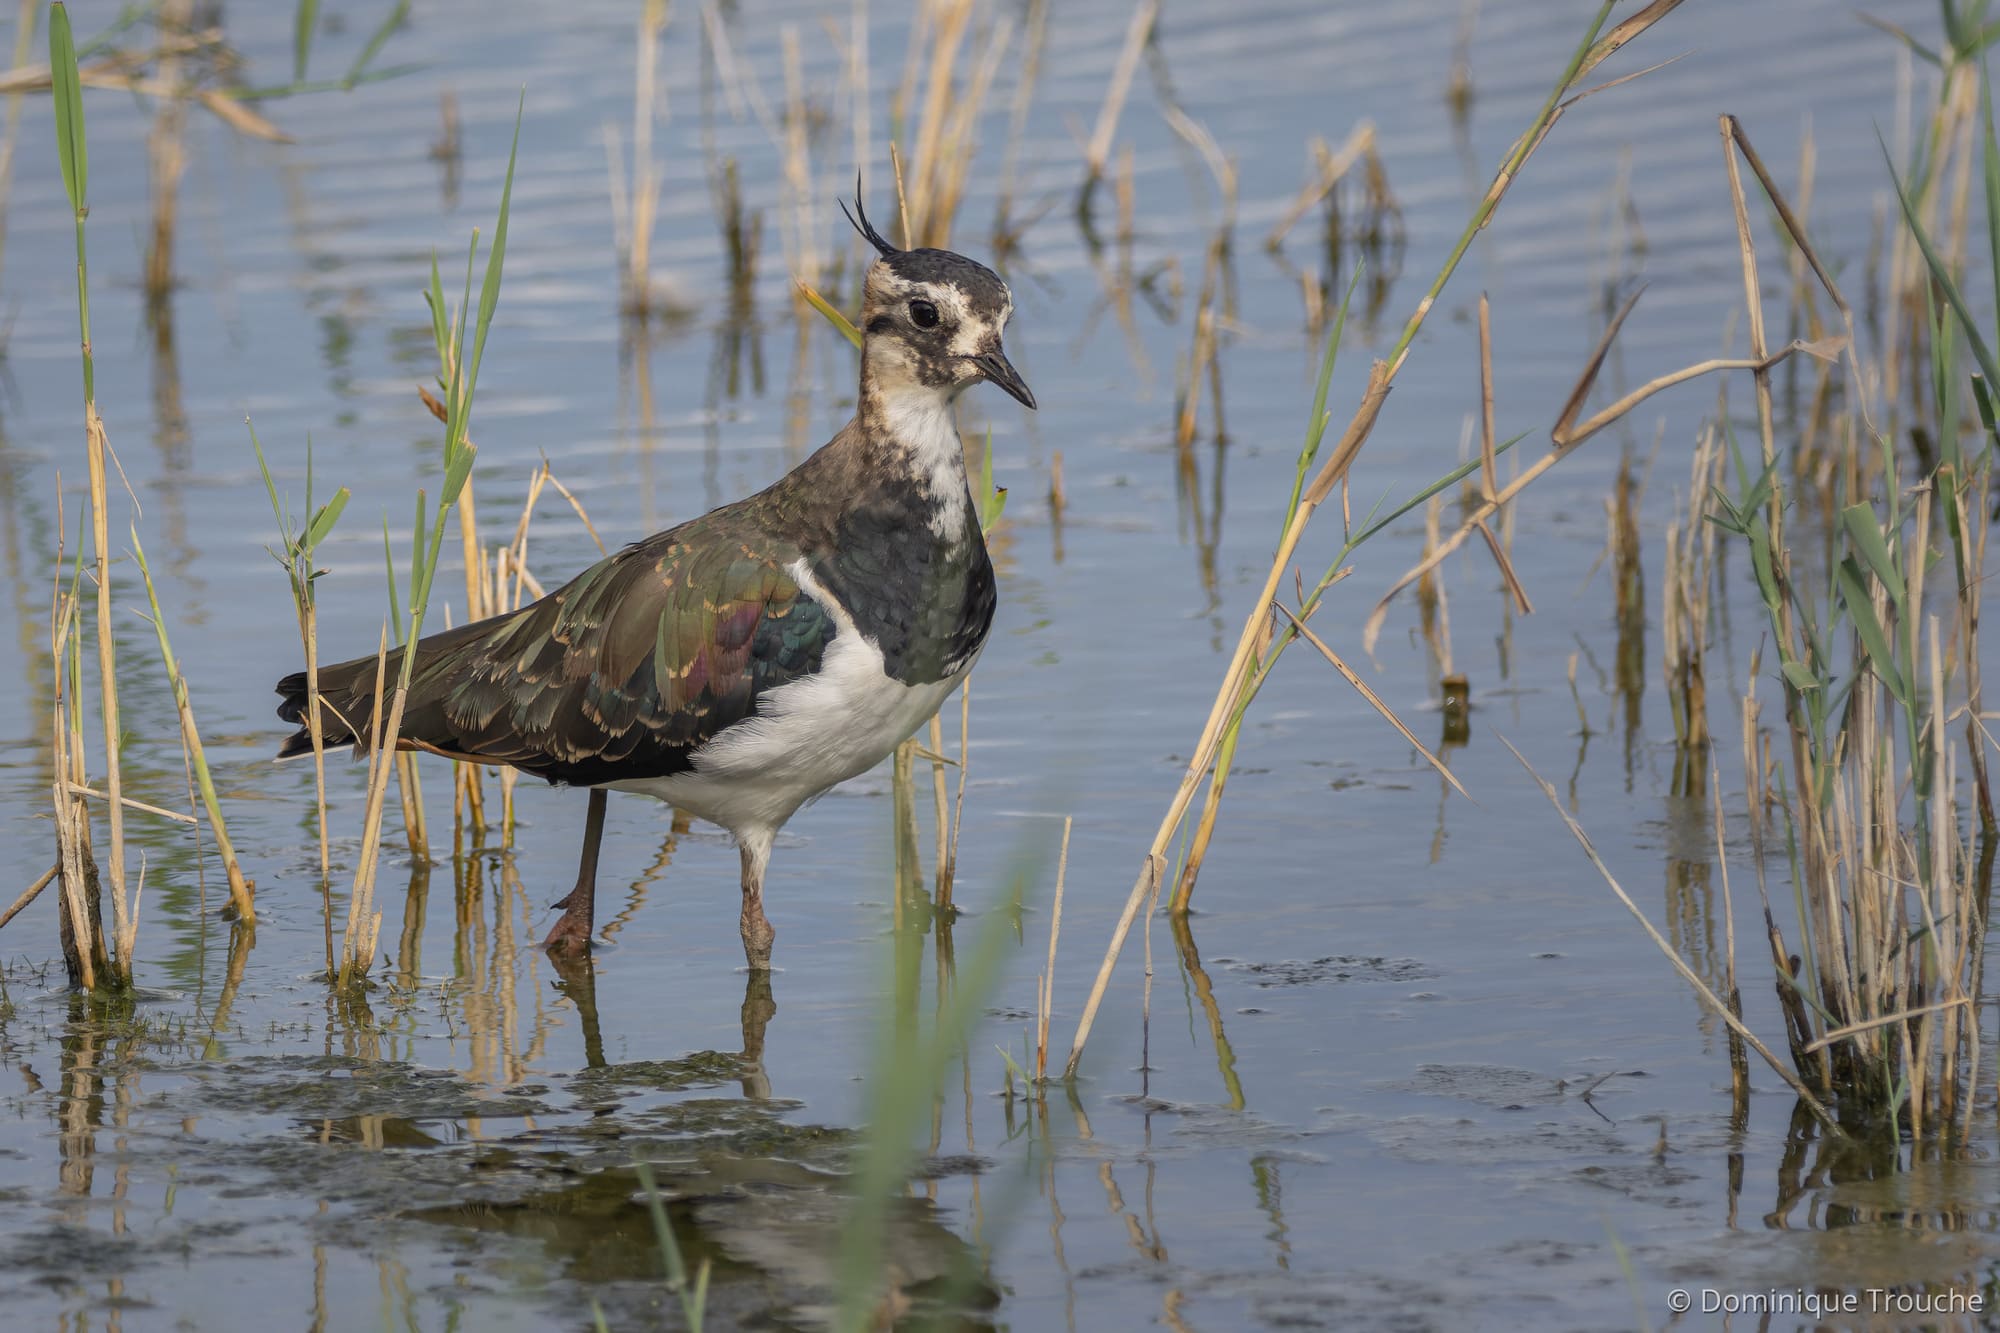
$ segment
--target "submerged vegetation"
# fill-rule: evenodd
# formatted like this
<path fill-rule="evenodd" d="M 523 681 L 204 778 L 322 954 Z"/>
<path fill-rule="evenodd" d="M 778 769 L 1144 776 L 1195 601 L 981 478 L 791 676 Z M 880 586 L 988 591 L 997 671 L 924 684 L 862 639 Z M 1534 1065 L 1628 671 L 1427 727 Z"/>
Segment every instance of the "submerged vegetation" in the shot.
<path fill-rule="evenodd" d="M 1524 315 L 1451 285 L 1568 116 L 1613 115 L 1628 86 L 1658 65 L 1596 82 L 1605 63 L 1670 17 L 1680 0 L 1603 2 L 1569 49 L 1546 55 L 1553 81 L 1488 175 L 1405 321 L 1381 324 L 1391 294 L 1407 294 L 1396 158 L 1372 124 L 1300 127 L 1304 184 L 1251 201 L 1227 139 L 1200 121 L 1167 75 L 1159 0 L 1140 0 L 1100 45 L 1105 82 L 1088 135 L 1053 152 L 1029 127 L 1049 53 L 1051 6 L 928 0 L 916 8 L 898 78 L 872 69 L 865 2 L 819 28 L 785 21 L 765 53 L 730 6 L 636 0 L 629 153 L 606 129 L 614 305 L 648 506 L 662 425 L 651 375 L 698 308 L 668 272 L 658 229 L 677 210 L 667 96 L 682 53 L 700 61 L 700 171 L 715 216 L 720 277 L 705 486 L 738 400 L 763 395 L 762 333 L 780 325 L 793 342 L 792 374 L 770 432 L 792 462 L 812 437 L 816 387 L 860 340 L 851 317 L 867 255 L 844 231 L 828 246 L 834 187 L 861 173 L 904 244 L 973 247 L 968 205 L 995 206 L 983 238 L 1024 295 L 1056 282 L 1036 251 L 1066 210 L 1136 378 L 1152 377 L 1140 319 L 1149 310 L 1174 338 L 1170 409 L 1143 428 L 1168 460 L 1216 659 L 1223 669 L 1123 904 L 1070 863 L 1106 793 L 1020 799 L 1005 710 L 1044 705 L 982 676 L 896 751 L 888 775 L 886 950 L 854 956 L 853 975 L 883 978 L 861 1078 L 864 1135 L 828 1148 L 775 1111 L 764 1030 L 777 1009 L 768 977 L 744 983 L 740 1049 L 624 1072 L 599 1029 L 595 963 L 554 962 L 552 979 L 521 927 L 539 909 L 517 861 L 514 771 L 452 763 L 447 825 L 426 807 L 421 771 L 432 764 L 397 744 L 412 655 L 396 651 L 440 617 L 492 616 L 542 594 L 528 533 L 546 492 L 560 494 L 601 553 L 594 522 L 544 456 L 511 528 L 482 527 L 479 499 L 511 494 L 496 468 L 475 466 L 474 397 L 499 309 L 523 132 L 536 137 L 532 96 L 518 102 L 504 178 L 493 146 L 461 147 L 456 98 L 434 150 L 455 204 L 462 154 L 498 204 L 476 295 L 477 229 L 456 300 L 434 255 L 418 321 L 425 437 L 404 561 L 384 520 L 387 605 L 376 652 L 379 695 L 358 773 L 331 761 L 319 739 L 327 550 L 351 539 L 353 500 L 376 489 L 353 465 L 251 426 L 306 681 L 311 813 L 296 848 L 241 834 L 261 783 L 214 759 L 220 692 L 266 683 L 190 679 L 174 649 L 200 627 L 177 621 L 133 515 L 128 558 L 111 547 L 123 480 L 99 408 L 84 224 L 90 210 L 83 88 L 126 87 L 152 101 L 143 293 L 170 349 L 186 111 L 275 143 L 283 133 L 254 108 L 288 94 L 350 92 L 408 69 L 377 65 L 409 17 L 406 3 L 369 28 L 345 76 L 311 79 L 313 0 L 299 0 L 290 80 L 250 87 L 221 30 L 195 31 L 193 6 L 151 6 L 80 49 L 60 4 L 48 10 L 50 64 L 0 79 L 0 93 L 51 93 L 82 344 L 84 504 L 58 485 L 38 746 L 56 863 L 0 916 L 2 927 L 55 887 L 58 942 L 78 1012 L 135 1048 L 154 1041 L 191 1062 L 242 1038 L 232 1017 L 275 881 L 316 886 L 323 959 L 285 958 L 278 972 L 312 976 L 325 1016 L 325 1060 L 401 1078 L 434 1006 L 502 1115 L 539 1116 L 551 1009 L 575 1018 L 587 1066 L 574 1102 L 609 1125 L 585 1173 L 607 1199 L 562 1197 L 640 1222 L 639 1262 L 690 1328 L 730 1321 L 726 1247 L 702 1248 L 715 1182 L 668 1160 L 678 1142 L 721 1143 L 813 1171 L 810 1189 L 776 1168 L 743 1189 L 839 1195 L 779 1244 L 753 1251 L 841 1329 L 974 1316 L 1002 1287 L 991 1265 L 1016 1201 L 971 1189 L 972 1217 L 931 1264 L 910 1264 L 907 1232 L 941 1230 L 938 1178 L 1049 1172 L 1064 1112 L 1090 1140 L 1083 1057 L 1136 926 L 1145 956 L 1136 1007 L 1147 1201 L 1129 1208 L 1101 1158 L 1108 1207 L 1142 1254 L 1165 1254 L 1152 1211 L 1155 915 L 1164 906 L 1190 1039 L 1212 1044 L 1222 1108 L 1249 1102 L 1210 965 L 1203 965 L 1194 890 L 1249 798 L 1224 803 L 1246 771 L 1285 649 L 1302 640 L 1409 750 L 1442 802 L 1482 794 L 1454 764 L 1482 704 L 1465 667 L 1466 593 L 1447 590 L 1467 546 L 1509 634 L 1549 595 L 1524 573 L 1540 535 L 1519 525 L 1524 493 L 1599 434 L 1624 434 L 1602 518 L 1617 651 L 1603 691 L 1627 707 L 1627 780 L 1640 699 L 1655 668 L 1672 722 L 1669 792 L 1696 811 L 1720 872 L 1724 947 L 1710 968 L 1657 926 L 1586 837 L 1571 790 L 1532 777 L 1615 893 L 1726 1032 L 1735 1134 L 1748 1122 L 1753 1055 L 1797 1096 L 1788 1145 L 1861 1142 L 1911 1164 L 1979 1134 L 1995 1076 L 1980 1019 L 1995 822 L 1979 651 L 1995 446 L 2000 441 L 2000 152 L 1984 64 L 1999 31 L 1982 0 L 1944 0 L 1944 42 L 1899 30 L 1907 58 L 1936 71 L 1936 104 L 1886 147 L 1881 248 L 1862 282 L 1813 247 L 1811 139 L 1787 190 L 1756 154 L 1755 127 L 1722 113 L 1717 198 L 1728 198 L 1744 297 L 1713 357 L 1628 384 L 1620 336 L 1640 293 L 1613 280 L 1594 345 L 1562 402 L 1525 402 L 1496 373 L 1495 345 Z M 1238 309 L 1240 228 L 1297 290 L 1308 383 L 1302 438 L 1267 506 L 1278 518 L 1255 568 L 1233 573 L 1221 533 L 1230 351 L 1252 321 Z M 1477 363 L 1456 370 L 1466 423 L 1457 457 L 1424 443 L 1428 482 L 1356 504 L 1366 450 L 1416 358 L 1436 359 L 1433 316 L 1448 310 L 1476 336 Z M 146 1020 L 143 940 L 161 950 L 205 923 L 210 902 L 158 905 L 212 844 L 227 886 L 225 978 L 192 1029 Z M 1010 506 L 991 429 L 964 431 L 969 474 L 996 565 L 1045 525 L 1059 565 L 1066 534 L 1106 520 L 1050 449 L 1045 503 Z M 1198 225 L 1186 255 L 1149 242 L 1131 105 L 1142 73 L 1173 151 L 1181 155 Z M 628 1146 L 612 1084 L 627 1076 L 677 1094 L 737 1081 L 745 1117 L 688 1098 Z M 1322 613 L 1346 596 L 1361 553 L 1421 532 L 1421 555 L 1380 591 L 1356 635 Z M 1663 436 L 1648 454 L 1634 416 L 1654 395 L 1703 376 L 1716 407 L 1692 436 Z M 1428 679 L 1370 684 L 1371 661 L 1400 594 L 1411 589 Z M 1090 985 L 1056 970 L 1065 911 L 1116 920 Z M 135 753 L 183 756 L 187 810 L 138 801 L 126 780 Z M 1462 124 L 1472 113 L 1476 4 L 1465 5 L 1444 96 Z M 320 1145 L 426 1132 L 373 1112 L 315 1117 Z M 613 942 L 691 832 L 681 816 L 603 932 Z M 434 873 L 451 880 L 449 973 L 422 960 Z M 164 709 L 140 685 L 123 620 L 149 620 Z M 1657 579 L 1646 564 L 1648 490 L 1677 489 Z M 1274 1150 L 1256 1157 L 1258 1203 L 1289 1260 Z M 1032 1012 L 1005 1007 L 1008 950 L 1039 963 Z M 1723 633 L 1733 582 L 1754 592 L 1753 651 Z M 1738 964 L 1736 895 L 1772 969 Z M 973 1144 L 974 1106 L 996 1094 L 1006 1138 Z M 766 210 L 776 214 L 783 281 L 760 284 Z M 1248 907 L 1242 884 L 1210 886 L 1201 911 L 1227 917 Z M 1622 167 L 1616 207 L 1628 249 L 1644 247 Z M 946 1148 L 947 1085 L 963 1097 L 965 1148 Z M 1569 689 L 1586 749 L 1593 733 L 1571 654 Z M 824 41 L 832 84 L 814 84 L 806 51 Z M 776 164 L 768 181 L 747 179 L 748 142 Z M 758 312 L 759 292 L 781 289 L 789 322 Z M 449 1117 L 479 1119 L 479 1099 L 454 1088 Z M 1026 1030 L 994 1055 L 985 1020 Z M 1066 1058 L 1051 1048 L 1058 1017 L 1076 1019 Z M 377 605 L 357 579 L 338 585 L 347 605 Z M 629 1310 L 607 1305 L 598 1327 L 626 1327 Z M 437 592 L 461 561 L 464 596 Z M 91 1051 L 64 1066 L 82 1089 Z"/>

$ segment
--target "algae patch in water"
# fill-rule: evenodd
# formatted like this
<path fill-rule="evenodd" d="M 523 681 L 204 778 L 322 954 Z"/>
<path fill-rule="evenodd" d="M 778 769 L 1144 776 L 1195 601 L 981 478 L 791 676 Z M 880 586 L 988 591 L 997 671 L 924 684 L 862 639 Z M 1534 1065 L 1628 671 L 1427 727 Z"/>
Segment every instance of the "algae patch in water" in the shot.
<path fill-rule="evenodd" d="M 392 1062 L 371 1062 L 340 1057 L 288 1055 L 240 1059 L 217 1064 L 194 1064 L 166 1071 L 186 1074 L 191 1080 L 190 1094 L 209 1111 L 280 1115 L 302 1119 L 346 1119 L 363 1116 L 391 1116 L 409 1120 L 523 1117 L 550 1113 L 546 1087 L 538 1084 L 495 1089 L 474 1083 L 453 1071 Z"/>
<path fill-rule="evenodd" d="M 1284 960 L 1268 962 L 1245 962 L 1229 959 L 1216 959 L 1217 965 L 1247 975 L 1253 985 L 1270 988 L 1353 982 L 1399 983 L 1433 978 L 1441 975 L 1438 970 L 1415 959 L 1353 956 L 1330 956 L 1308 960 Z"/>

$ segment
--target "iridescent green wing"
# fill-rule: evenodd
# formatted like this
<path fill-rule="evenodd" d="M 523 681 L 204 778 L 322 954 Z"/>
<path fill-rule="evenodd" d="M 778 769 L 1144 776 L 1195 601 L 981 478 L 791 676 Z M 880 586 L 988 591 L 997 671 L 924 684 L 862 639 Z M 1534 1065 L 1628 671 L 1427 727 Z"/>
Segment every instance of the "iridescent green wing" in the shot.
<path fill-rule="evenodd" d="M 404 733 L 430 750 L 516 766 L 556 781 L 580 784 L 671 775 L 688 769 L 698 746 L 756 712 L 763 694 L 817 671 L 835 630 L 831 617 L 785 572 L 799 554 L 717 514 L 632 546 L 592 566 L 567 585 L 517 613 L 421 642 Z"/>

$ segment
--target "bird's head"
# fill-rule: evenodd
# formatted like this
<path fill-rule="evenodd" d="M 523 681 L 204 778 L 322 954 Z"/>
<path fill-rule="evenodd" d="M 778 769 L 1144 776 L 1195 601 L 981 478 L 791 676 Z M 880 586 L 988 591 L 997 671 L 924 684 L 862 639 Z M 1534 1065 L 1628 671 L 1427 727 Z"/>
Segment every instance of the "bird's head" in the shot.
<path fill-rule="evenodd" d="M 858 193 L 849 220 L 879 254 L 865 276 L 862 311 L 863 355 L 870 376 L 879 388 L 892 392 L 903 385 L 919 385 L 951 397 L 979 381 L 992 382 L 1031 410 L 1037 406 L 1033 394 L 1005 355 L 1001 338 L 1014 306 L 1006 283 L 990 269 L 955 252 L 937 249 L 898 249 L 869 224 Z"/>

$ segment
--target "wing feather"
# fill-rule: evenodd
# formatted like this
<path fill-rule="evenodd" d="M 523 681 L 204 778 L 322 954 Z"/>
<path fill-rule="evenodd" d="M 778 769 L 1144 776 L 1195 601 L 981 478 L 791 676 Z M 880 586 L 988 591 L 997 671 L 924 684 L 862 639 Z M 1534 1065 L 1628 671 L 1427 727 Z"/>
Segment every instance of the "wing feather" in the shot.
<path fill-rule="evenodd" d="M 688 770 L 700 745 L 757 713 L 760 700 L 773 689 L 818 671 L 836 628 L 831 616 L 785 572 L 800 553 L 722 510 L 600 560 L 557 591 L 516 612 L 420 640 L 403 730 L 408 745 L 516 767 L 558 782 L 588 784 L 620 778 L 658 777 Z M 351 721 L 364 729 L 375 708 L 373 657 L 321 669 L 321 694 Z M 281 717 L 302 721 L 303 680 L 286 679 Z M 311 745 L 301 729 L 280 753 L 298 753 Z M 390 662 L 390 680 L 399 665 L 400 649 Z M 329 744 L 346 744 L 352 736 L 328 737 Z"/>

